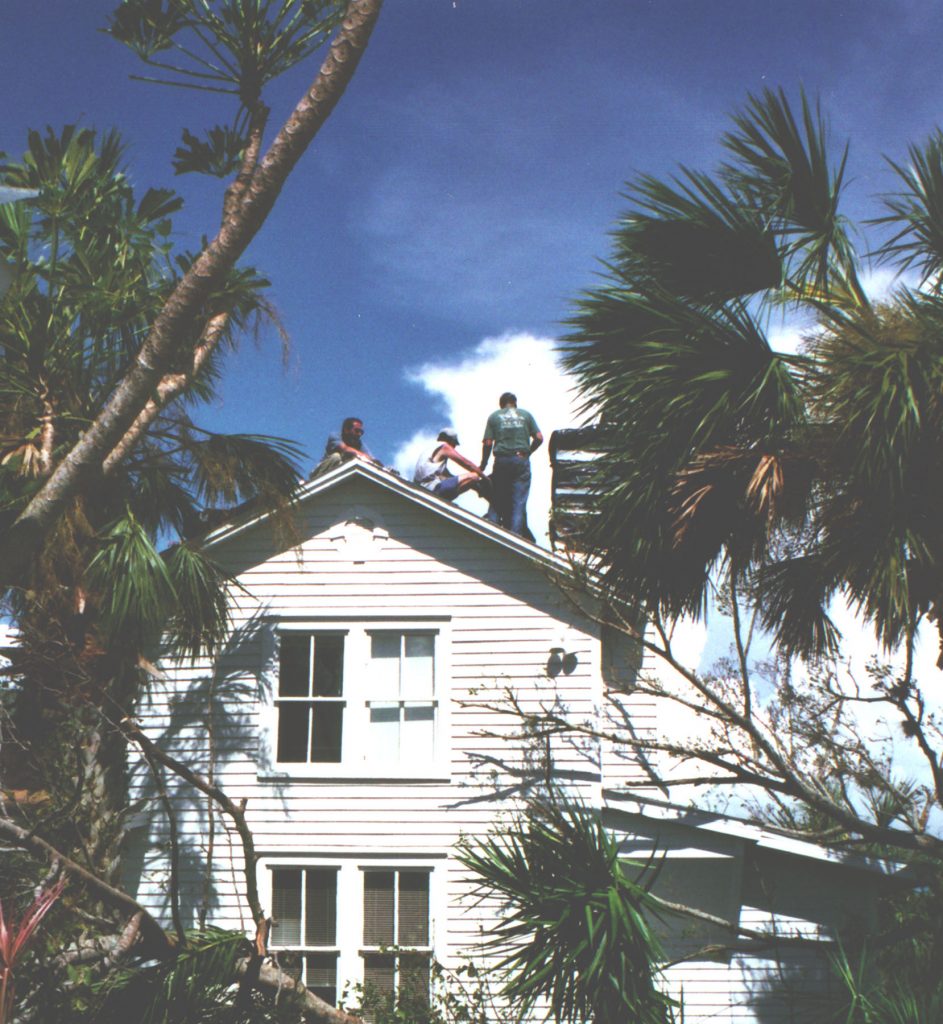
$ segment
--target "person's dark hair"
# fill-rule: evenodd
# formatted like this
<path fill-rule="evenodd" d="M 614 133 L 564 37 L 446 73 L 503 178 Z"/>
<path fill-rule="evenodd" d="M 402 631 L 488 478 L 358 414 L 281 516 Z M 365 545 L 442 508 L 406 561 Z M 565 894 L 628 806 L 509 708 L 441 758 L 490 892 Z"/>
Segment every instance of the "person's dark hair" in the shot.
<path fill-rule="evenodd" d="M 457 433 L 451 429 L 447 428 L 440 431 L 437 438 L 437 441 L 444 441 L 450 444 L 454 447 L 458 446 L 459 442 Z"/>
<path fill-rule="evenodd" d="M 348 432 L 354 423 L 363 423 L 363 420 L 359 417 L 353 416 L 355 417 L 348 417 L 343 420 L 341 431 L 344 433 Z"/>
<path fill-rule="evenodd" d="M 517 399 L 516 395 L 510 392 L 505 392 L 500 396 L 499 405 L 502 409 L 509 405 L 513 405 L 516 407 L 517 403 Z"/>

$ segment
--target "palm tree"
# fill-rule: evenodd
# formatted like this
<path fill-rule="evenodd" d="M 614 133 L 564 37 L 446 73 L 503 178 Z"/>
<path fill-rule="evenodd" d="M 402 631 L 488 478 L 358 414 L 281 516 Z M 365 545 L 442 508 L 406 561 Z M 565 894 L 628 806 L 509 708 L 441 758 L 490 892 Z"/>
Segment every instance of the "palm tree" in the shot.
<path fill-rule="evenodd" d="M 242 333 L 270 312 L 260 291 L 266 282 L 250 269 L 232 271 L 201 310 L 202 335 L 214 332 L 212 343 L 168 369 L 166 391 L 144 411 L 106 463 L 101 477 L 71 502 L 29 567 L 4 594 L 4 604 L 21 632 L 12 671 L 20 681 L 11 713 L 16 735 L 4 744 L 3 785 L 51 794 L 54 807 L 78 786 L 82 810 L 69 816 L 72 843 L 78 843 L 104 878 L 115 875 L 124 806 L 124 739 L 114 724 L 127 714 L 161 638 L 194 655 L 217 644 L 226 626 L 226 580 L 198 546 L 208 510 L 251 500 L 272 505 L 286 500 L 298 481 L 296 446 L 276 438 L 217 434 L 197 427 L 189 408 L 212 397 L 220 362 Z M 15 260 L 14 284 L 0 308 L 0 532 L 7 528 L 52 473 L 132 365 L 146 328 L 191 257 L 169 258 L 170 216 L 180 205 L 171 191 L 150 190 L 138 201 L 122 166 L 122 147 L 117 136 L 67 128 L 60 133 L 31 134 L 23 162 L 4 168 L 3 182 L 40 191 L 34 203 L 0 207 L 0 248 Z M 78 750 L 94 751 L 75 780 Z"/>
<path fill-rule="evenodd" d="M 458 858 L 472 872 L 480 898 L 501 900 L 506 914 L 485 942 L 486 950 L 498 956 L 497 970 L 506 978 L 502 993 L 519 1015 L 526 1018 L 542 1003 L 556 1022 L 668 1024 L 675 1004 L 655 985 L 659 962 L 665 960 L 651 922 L 663 909 L 645 885 L 646 866 L 620 860 L 618 844 L 593 810 L 554 793 L 550 799 L 532 805 L 522 819 L 479 841 L 465 841 Z"/>
<path fill-rule="evenodd" d="M 859 279 L 860 264 L 840 209 L 848 148 L 834 156 L 823 115 L 803 94 L 797 115 L 781 90 L 749 99 L 722 140 L 728 158 L 713 175 L 683 168 L 668 182 L 643 175 L 629 187 L 630 210 L 618 224 L 604 282 L 581 297 L 565 354 L 590 411 L 605 427 L 596 432 L 598 511 L 587 528 L 587 539 L 615 590 L 661 616 L 702 615 L 719 572 L 736 591 L 752 597 L 782 652 L 812 656 L 834 651 L 838 637 L 827 610 L 832 597 L 841 592 L 873 626 L 888 649 L 909 640 L 925 616 L 943 623 L 943 537 L 936 511 L 943 493 L 943 305 L 940 287 L 943 260 L 943 137 L 911 150 L 909 166 L 895 166 L 901 184 L 881 220 L 893 233 L 879 254 L 900 269 L 919 268 L 924 288 L 899 287 L 888 303 L 872 303 Z M 778 352 L 770 342 L 769 320 L 784 308 L 807 324 L 804 348 L 797 354 Z"/>

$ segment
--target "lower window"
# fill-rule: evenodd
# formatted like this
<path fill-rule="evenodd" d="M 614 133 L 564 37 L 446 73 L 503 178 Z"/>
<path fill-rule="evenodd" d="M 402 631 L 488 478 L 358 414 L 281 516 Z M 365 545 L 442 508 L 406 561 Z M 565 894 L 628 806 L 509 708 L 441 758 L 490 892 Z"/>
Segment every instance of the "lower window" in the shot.
<path fill-rule="evenodd" d="M 291 954 L 297 965 L 295 972 L 307 987 L 327 1002 L 335 1006 L 346 984 L 362 982 L 369 1020 L 376 1015 L 376 1010 L 400 1000 L 413 1007 L 428 1000 L 432 947 L 431 892 L 432 869 L 427 867 L 391 867 L 346 863 L 339 866 L 297 865 L 270 865 L 272 921 L 271 948 L 274 953 Z M 283 957 L 282 967 L 293 966 Z"/>
<path fill-rule="evenodd" d="M 430 871 L 413 869 L 379 870 L 364 870 L 363 954 L 365 995 L 369 999 L 392 1000 L 396 997 L 424 1001 L 428 998 L 431 951 L 430 940 Z"/>
<path fill-rule="evenodd" d="M 271 939 L 272 948 L 298 954 L 301 979 L 310 990 L 333 1006 L 337 1003 L 337 971 L 339 951 L 337 943 L 337 868 L 320 868 L 272 867 L 272 901 L 273 925 Z"/>

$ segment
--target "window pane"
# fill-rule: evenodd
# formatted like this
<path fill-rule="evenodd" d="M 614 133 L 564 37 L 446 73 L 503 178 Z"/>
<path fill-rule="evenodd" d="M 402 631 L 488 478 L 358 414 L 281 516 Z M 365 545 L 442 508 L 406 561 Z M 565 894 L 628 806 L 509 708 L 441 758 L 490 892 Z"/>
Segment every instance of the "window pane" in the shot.
<path fill-rule="evenodd" d="M 429 874 L 425 872 L 399 872 L 399 903 L 397 944 L 403 946 L 429 946 Z"/>
<path fill-rule="evenodd" d="M 433 705 L 425 705 L 405 706 L 403 710 L 402 747 L 404 758 L 410 761 L 433 759 L 435 755 L 434 743 L 435 733 L 435 709 Z"/>
<path fill-rule="evenodd" d="M 303 980 L 306 986 L 322 999 L 332 1005 L 337 1005 L 337 953 L 319 953 L 304 955 L 305 969 Z"/>
<path fill-rule="evenodd" d="M 333 946 L 336 942 L 336 914 L 337 870 L 329 869 L 309 869 L 305 872 L 306 878 L 306 898 L 305 945 L 310 946 L 324 945 Z"/>
<path fill-rule="evenodd" d="M 398 960 L 399 971 L 398 988 L 400 997 L 412 1002 L 424 1003 L 428 999 L 430 982 L 430 971 L 429 956 L 413 954 L 411 955 L 399 955 Z"/>
<path fill-rule="evenodd" d="M 372 692 L 387 695 L 392 698 L 399 696 L 399 675 L 401 634 L 379 633 L 371 635 L 371 651 L 370 688 Z"/>
<path fill-rule="evenodd" d="M 394 928 L 394 871 L 365 871 L 364 879 L 364 946 L 391 946 L 395 943 Z"/>
<path fill-rule="evenodd" d="M 310 662 L 310 636 L 302 634 L 285 633 L 279 637 L 279 696 L 309 696 Z"/>
<path fill-rule="evenodd" d="M 276 946 L 296 946 L 300 944 L 301 926 L 301 870 L 293 868 L 272 869 L 272 911 L 274 920 L 272 934 L 272 943 Z"/>
<path fill-rule="evenodd" d="M 433 696 L 434 678 L 434 636 L 426 634 L 406 634 L 404 640 L 404 656 L 402 673 L 401 696 L 405 699 L 416 699 L 427 698 Z"/>
<path fill-rule="evenodd" d="M 312 727 L 310 761 L 315 762 L 340 762 L 342 755 L 342 728 L 344 704 L 340 702 L 320 702 L 312 707 Z M 288 709 L 283 709 L 283 715 L 288 713 Z"/>
<path fill-rule="evenodd" d="M 380 955 L 374 955 L 364 956 L 364 983 L 365 993 L 368 997 L 389 996 L 393 994 L 394 978 L 394 956 Z"/>
<path fill-rule="evenodd" d="M 400 704 L 394 704 L 373 704 L 370 708 L 370 729 L 368 741 L 368 757 L 370 761 L 394 763 L 400 759 Z"/>
<path fill-rule="evenodd" d="M 313 691 L 315 696 L 342 696 L 344 636 L 336 635 L 320 635 L 313 638 L 314 656 Z"/>
<path fill-rule="evenodd" d="M 280 762 L 307 762 L 308 740 L 308 730 L 310 715 L 310 706 L 304 702 L 280 704 L 278 708 L 278 731 L 276 759 Z"/>

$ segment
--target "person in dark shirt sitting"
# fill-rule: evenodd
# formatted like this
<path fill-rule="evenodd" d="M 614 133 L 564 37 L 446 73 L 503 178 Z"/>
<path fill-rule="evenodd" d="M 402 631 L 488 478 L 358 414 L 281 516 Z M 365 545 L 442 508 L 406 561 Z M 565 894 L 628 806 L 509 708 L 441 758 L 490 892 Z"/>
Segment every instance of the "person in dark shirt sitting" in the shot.
<path fill-rule="evenodd" d="M 382 467 L 381 462 L 374 457 L 363 442 L 364 426 L 363 421 L 357 417 L 348 417 L 343 422 L 339 434 L 333 433 L 329 435 L 321 462 L 316 466 L 309 479 L 314 479 L 330 471 L 355 458 Z"/>

